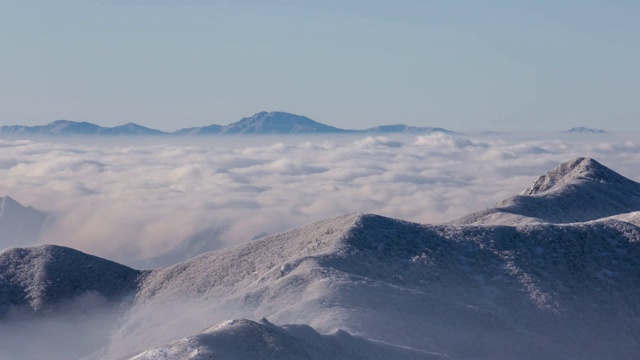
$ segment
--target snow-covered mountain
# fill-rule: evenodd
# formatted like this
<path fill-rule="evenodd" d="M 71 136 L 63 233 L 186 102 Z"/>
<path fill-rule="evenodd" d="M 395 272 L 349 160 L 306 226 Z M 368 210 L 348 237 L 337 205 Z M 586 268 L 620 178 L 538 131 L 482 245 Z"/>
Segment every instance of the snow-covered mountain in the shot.
<path fill-rule="evenodd" d="M 37 241 L 42 231 L 46 221 L 47 215 L 30 206 L 26 207 L 22 205 L 10 197 L 0 197 L 0 250 L 12 246 L 25 246 L 34 245 Z"/>
<path fill-rule="evenodd" d="M 441 355 L 457 359 L 635 359 L 640 352 L 640 230 L 637 212 L 628 212 L 636 206 L 638 184 L 585 157 L 566 162 L 539 179 L 520 198 L 536 200 L 512 201 L 513 209 L 528 210 L 522 214 L 497 211 L 493 214 L 531 219 L 512 226 L 489 224 L 491 217 L 485 217 L 481 225 L 455 224 L 425 225 L 369 214 L 342 215 L 237 246 L 207 253 L 173 266 L 143 273 L 69 249 L 50 247 L 5 250 L 0 255 L 0 304 L 41 312 L 89 291 L 121 303 L 126 312 L 104 341 L 107 345 L 89 359 L 142 359 L 269 358 L 275 359 L 412 358 L 436 358 Z M 239 320 L 222 322 L 231 319 L 259 319 L 265 317 L 270 321 Z M 560 205 L 563 218 L 551 210 Z"/>
<path fill-rule="evenodd" d="M 41 136 L 64 135 L 162 135 L 167 133 L 132 123 L 125 124 L 120 126 L 112 127 L 103 127 L 87 122 L 77 122 L 66 120 L 57 120 L 45 125 L 39 126 L 23 126 L 19 125 L 5 126 L 0 126 L 0 136 Z"/>
<path fill-rule="evenodd" d="M 513 224 L 537 222 L 560 223 L 587 221 L 640 210 L 640 183 L 630 180 L 592 159 L 581 157 L 565 162 L 536 181 L 531 188 L 525 190 L 523 194 L 505 200 L 499 203 L 493 208 L 471 214 L 454 221 L 453 224 Z"/>

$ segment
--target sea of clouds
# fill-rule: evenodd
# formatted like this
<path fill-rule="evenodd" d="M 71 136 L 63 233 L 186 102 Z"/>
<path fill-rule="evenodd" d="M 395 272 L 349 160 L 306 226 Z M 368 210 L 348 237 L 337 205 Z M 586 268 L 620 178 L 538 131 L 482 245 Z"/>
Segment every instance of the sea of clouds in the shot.
<path fill-rule="evenodd" d="M 578 156 L 588 156 L 634 180 L 640 181 L 640 142 L 629 135 L 578 136 L 534 135 L 453 136 L 438 133 L 424 136 L 328 136 L 167 138 L 0 140 L 0 195 L 8 195 L 25 205 L 30 205 L 52 216 L 39 242 L 68 246 L 137 267 L 153 267 L 180 261 L 199 252 L 246 242 L 262 235 L 276 233 L 316 220 L 346 213 L 367 212 L 423 223 L 439 223 L 449 221 L 473 211 L 484 209 L 507 197 L 520 193 L 542 175 L 562 162 Z"/>

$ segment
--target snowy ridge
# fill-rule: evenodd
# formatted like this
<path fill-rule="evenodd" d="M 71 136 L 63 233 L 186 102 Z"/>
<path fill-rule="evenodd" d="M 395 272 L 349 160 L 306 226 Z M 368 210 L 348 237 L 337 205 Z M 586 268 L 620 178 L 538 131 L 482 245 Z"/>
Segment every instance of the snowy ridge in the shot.
<path fill-rule="evenodd" d="M 270 359 L 293 360 L 303 359 L 316 360 L 333 360 L 419 359 L 444 359 L 448 357 L 404 347 L 400 347 L 372 341 L 350 335 L 342 330 L 323 335 L 306 325 L 292 325 L 276 326 L 263 318 L 256 322 L 244 319 L 226 321 L 212 327 L 197 335 L 188 337 L 144 352 L 129 360 L 183 360 L 214 359 L 235 359 L 240 357 L 247 360 L 265 360 Z"/>
<path fill-rule="evenodd" d="M 308 324 L 323 334 L 339 329 L 368 338 L 463 359 L 540 359 L 562 354 L 567 358 L 598 359 L 615 353 L 618 359 L 640 351 L 640 340 L 637 336 L 629 337 L 629 329 L 640 330 L 636 320 L 640 310 L 636 300 L 640 298 L 640 229 L 628 222 L 605 220 L 582 224 L 559 225 L 543 224 L 513 227 L 497 226 L 427 226 L 374 215 L 353 215 L 326 220 L 238 247 L 203 255 L 185 263 L 150 273 L 144 280 L 135 305 L 121 332 L 114 335 L 107 359 L 125 355 L 143 343 L 152 346 L 194 333 L 200 328 L 230 317 L 267 317 L 276 323 Z M 148 318 L 163 308 L 176 309 L 175 299 L 188 303 L 181 318 L 179 309 L 169 321 Z M 129 336 L 137 340 L 135 344 L 127 343 Z M 592 340 L 601 336 L 610 340 Z M 202 309 L 193 313 L 194 306 Z"/>
<path fill-rule="evenodd" d="M 524 191 L 523 195 L 534 195 L 542 193 L 561 186 L 570 182 L 583 181 L 590 181 L 611 186 L 620 185 L 623 189 L 622 190 L 638 188 L 640 184 L 630 180 L 590 158 L 579 157 L 561 164 L 553 170 L 539 178 L 532 187 Z"/>
<path fill-rule="evenodd" d="M 494 208 L 470 214 L 452 222 L 454 224 L 499 224 L 510 225 L 539 222 L 558 223 L 583 222 L 640 210 L 640 184 L 636 182 L 626 178 L 592 159 L 580 157 L 563 163 L 548 173 L 540 177 L 530 188 L 525 190 L 523 194 L 505 200 L 497 204 Z"/>

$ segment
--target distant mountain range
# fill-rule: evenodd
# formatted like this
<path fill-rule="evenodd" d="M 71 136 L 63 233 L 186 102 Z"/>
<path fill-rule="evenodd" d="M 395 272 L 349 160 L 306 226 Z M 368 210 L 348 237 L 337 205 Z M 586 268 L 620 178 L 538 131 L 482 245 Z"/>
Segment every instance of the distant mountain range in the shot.
<path fill-rule="evenodd" d="M 84 343 L 88 335 L 82 330 L 67 330 L 58 342 L 37 352 L 39 345 L 58 333 L 44 330 L 41 339 L 33 334 L 34 319 L 63 315 L 71 301 L 74 309 L 87 302 L 86 294 L 92 294 L 86 307 L 92 314 L 111 303 L 124 314 L 107 327 L 102 349 L 86 359 L 176 360 L 189 359 L 427 359 L 491 360 L 496 359 L 635 359 L 640 352 L 640 210 L 639 184 L 588 158 L 577 158 L 564 163 L 539 178 L 523 194 L 506 200 L 487 212 L 476 213 L 448 225 L 423 225 L 371 214 L 349 214 L 323 220 L 231 248 L 206 253 L 175 265 L 151 271 L 139 271 L 65 247 L 46 245 L 0 251 L 0 354 L 0 358 L 34 358 L 61 359 L 78 358 L 63 352 Z M 29 327 L 4 320 L 19 311 L 27 315 Z M 32 346 L 14 346 L 22 333 Z M 100 322 L 91 322 L 94 328 L 106 327 Z"/>
<path fill-rule="evenodd" d="M 0 127 L 0 136 L 28 136 L 102 135 L 125 136 L 142 135 L 146 136 L 195 135 L 222 135 L 245 134 L 257 135 L 270 134 L 306 134 L 329 133 L 339 134 L 360 133 L 416 133 L 421 134 L 438 132 L 455 134 L 455 132 L 441 128 L 431 127 L 417 127 L 400 124 L 380 126 L 362 130 L 347 130 L 323 124 L 303 116 L 282 112 L 260 112 L 252 116 L 244 118 L 236 122 L 226 125 L 213 124 L 199 127 L 184 128 L 171 133 L 149 128 L 132 123 L 114 127 L 103 127 L 87 122 L 77 122 L 66 120 L 58 120 L 42 126 L 26 126 L 16 125 Z"/>

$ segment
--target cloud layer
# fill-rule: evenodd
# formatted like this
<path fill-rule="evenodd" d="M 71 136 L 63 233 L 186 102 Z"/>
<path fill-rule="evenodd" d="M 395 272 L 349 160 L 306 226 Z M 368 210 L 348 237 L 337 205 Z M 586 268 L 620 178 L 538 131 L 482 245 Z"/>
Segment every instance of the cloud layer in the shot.
<path fill-rule="evenodd" d="M 70 246 L 95 254 L 134 265 L 166 253 L 179 246 L 192 235 L 207 229 L 216 229 L 217 242 L 226 246 L 249 241 L 259 234 L 279 232 L 312 221 L 345 213 L 368 212 L 425 223 L 446 222 L 470 212 L 486 208 L 525 189 L 540 175 L 572 157 L 590 156 L 637 182 L 640 178 L 640 142 L 615 137 L 554 139 L 542 136 L 454 137 L 442 134 L 424 136 L 368 137 L 341 136 L 328 140 L 316 137 L 195 139 L 191 142 L 151 143 L 129 139 L 117 144 L 99 141 L 92 144 L 78 142 L 0 141 L 0 195 L 10 195 L 22 203 L 50 213 L 55 217 L 40 241 Z M 192 243 L 202 248 L 202 238 Z"/>

